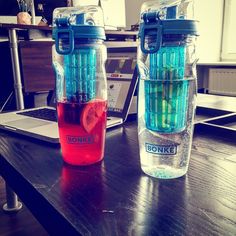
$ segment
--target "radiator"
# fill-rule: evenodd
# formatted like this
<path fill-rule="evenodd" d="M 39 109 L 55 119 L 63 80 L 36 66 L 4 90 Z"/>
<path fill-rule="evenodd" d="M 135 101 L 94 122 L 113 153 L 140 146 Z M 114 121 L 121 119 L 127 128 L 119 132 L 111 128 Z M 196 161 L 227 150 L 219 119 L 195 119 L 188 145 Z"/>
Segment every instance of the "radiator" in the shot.
<path fill-rule="evenodd" d="M 213 68 L 209 69 L 209 79 L 208 92 L 212 94 L 218 94 L 223 95 L 236 96 L 236 69 L 230 69 Z"/>

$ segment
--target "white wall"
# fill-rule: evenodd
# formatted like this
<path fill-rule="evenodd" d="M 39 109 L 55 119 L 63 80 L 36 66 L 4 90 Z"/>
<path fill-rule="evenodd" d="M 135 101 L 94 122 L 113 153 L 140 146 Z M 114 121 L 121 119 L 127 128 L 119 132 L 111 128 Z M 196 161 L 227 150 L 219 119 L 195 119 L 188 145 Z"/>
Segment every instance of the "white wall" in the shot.
<path fill-rule="evenodd" d="M 199 62 L 215 62 L 220 60 L 221 42 L 222 29 L 223 13 L 223 0 L 195 0 L 195 18 L 200 21 L 199 25 L 200 35 L 198 38 L 197 48 L 197 52 L 199 57 Z"/>
<path fill-rule="evenodd" d="M 131 29 L 131 25 L 133 25 L 139 22 L 140 12 L 142 3 L 146 1 L 144 0 L 126 0 L 125 4 L 126 6 L 126 28 L 127 30 Z M 118 1 L 120 0 L 116 0 Z"/>

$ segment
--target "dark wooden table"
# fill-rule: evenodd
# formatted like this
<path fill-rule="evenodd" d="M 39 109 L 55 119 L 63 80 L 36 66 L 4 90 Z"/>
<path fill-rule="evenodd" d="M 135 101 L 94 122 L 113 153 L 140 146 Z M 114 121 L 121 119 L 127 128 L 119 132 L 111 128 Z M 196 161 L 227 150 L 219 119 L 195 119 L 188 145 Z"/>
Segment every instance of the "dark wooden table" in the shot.
<path fill-rule="evenodd" d="M 140 169 L 136 121 L 129 121 L 124 126 L 107 131 L 105 158 L 101 163 L 87 167 L 73 167 L 63 164 L 59 146 L 54 146 L 5 132 L 0 132 L 0 173 L 10 186 L 18 195 L 39 221 L 51 235 L 123 235 L 236 235 L 236 140 L 229 137 L 208 132 L 195 130 L 189 170 L 186 176 L 171 180 L 159 180 L 146 176 Z"/>

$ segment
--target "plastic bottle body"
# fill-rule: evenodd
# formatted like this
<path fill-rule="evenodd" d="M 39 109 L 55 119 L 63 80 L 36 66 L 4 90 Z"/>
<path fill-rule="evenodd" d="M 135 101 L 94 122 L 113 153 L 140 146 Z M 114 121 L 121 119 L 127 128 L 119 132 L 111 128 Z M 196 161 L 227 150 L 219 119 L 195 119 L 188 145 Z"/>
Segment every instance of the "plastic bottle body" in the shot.
<path fill-rule="evenodd" d="M 57 108 L 58 116 L 59 135 L 60 139 L 62 154 L 64 161 L 73 165 L 87 165 L 95 163 L 103 159 L 104 152 L 106 125 L 107 97 L 107 89 L 105 68 L 106 54 L 106 47 L 101 40 L 76 40 L 74 49 L 71 53 L 63 55 L 57 53 L 54 45 L 53 50 L 53 65 L 56 75 Z M 66 42 L 62 43 L 66 48 Z"/>
<path fill-rule="evenodd" d="M 167 179 L 180 177 L 187 172 L 191 149 L 193 130 L 193 122 L 195 111 L 197 88 L 196 67 L 195 46 L 195 37 L 187 35 L 166 35 L 158 52 L 148 54 L 139 49 L 138 54 L 139 82 L 138 107 L 138 128 L 141 168 L 147 174 L 154 177 Z M 152 37 L 146 37 L 148 47 L 151 47 L 150 41 L 152 41 Z"/>
<path fill-rule="evenodd" d="M 183 83 L 187 89 L 186 105 L 186 110 L 174 115 L 171 112 L 171 105 L 166 105 L 166 99 L 156 99 L 154 106 L 169 109 L 165 113 L 159 114 L 155 117 L 146 117 L 147 112 L 146 109 L 148 109 L 143 98 L 149 96 L 145 91 L 145 80 L 141 79 L 139 84 L 138 107 L 138 132 L 140 153 L 141 167 L 144 172 L 149 175 L 154 177 L 167 179 L 179 177 L 186 174 L 188 167 L 192 142 L 193 128 L 193 122 L 195 110 L 196 98 L 196 80 L 193 78 L 189 78 L 183 82 Z M 172 89 L 178 81 L 174 81 L 166 83 L 160 80 L 153 82 L 157 87 L 162 87 L 163 91 Z M 179 128 L 175 120 L 177 116 L 181 116 L 184 126 L 178 131 L 171 131 L 165 132 L 168 130 Z M 152 127 L 154 126 L 161 129 L 165 128 L 165 131 L 157 131 L 153 129 L 148 128 L 150 124 L 148 123 L 152 123 Z M 176 109 L 175 105 L 173 109 Z"/>

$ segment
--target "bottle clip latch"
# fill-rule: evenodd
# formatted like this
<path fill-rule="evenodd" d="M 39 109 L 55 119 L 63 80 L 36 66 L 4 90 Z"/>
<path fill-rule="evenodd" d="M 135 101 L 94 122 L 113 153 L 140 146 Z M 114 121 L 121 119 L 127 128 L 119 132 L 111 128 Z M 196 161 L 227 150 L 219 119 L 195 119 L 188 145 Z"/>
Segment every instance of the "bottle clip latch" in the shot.
<path fill-rule="evenodd" d="M 160 18 L 159 17 L 159 12 L 146 12 L 148 13 L 144 13 L 142 17 L 143 19 L 143 23 L 141 27 L 141 50 L 145 53 L 155 53 L 160 49 L 162 42 L 162 22 Z M 149 35 L 150 36 L 152 35 L 156 35 L 156 40 L 154 43 L 153 41 L 151 42 L 154 46 L 150 47 L 150 48 L 145 47 L 145 42 Z M 151 44 L 150 43 L 146 43 L 149 44 Z"/>

